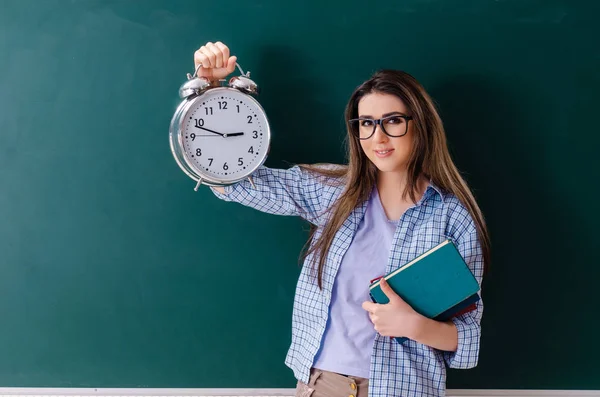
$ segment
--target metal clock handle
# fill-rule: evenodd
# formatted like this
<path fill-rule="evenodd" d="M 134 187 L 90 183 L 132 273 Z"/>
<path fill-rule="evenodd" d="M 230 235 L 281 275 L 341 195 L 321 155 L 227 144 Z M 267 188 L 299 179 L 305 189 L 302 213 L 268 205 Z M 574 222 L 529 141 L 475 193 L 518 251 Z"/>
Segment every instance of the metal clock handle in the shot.
<path fill-rule="evenodd" d="M 199 64 L 196 68 L 194 74 L 192 75 L 191 76 L 188 72 L 187 75 L 188 80 L 190 80 L 197 77 L 197 73 L 202 66 L 202 64 Z M 236 62 L 236 66 L 239 70 L 242 76 L 250 78 L 250 72 L 244 73 L 244 72 L 239 63 Z"/>

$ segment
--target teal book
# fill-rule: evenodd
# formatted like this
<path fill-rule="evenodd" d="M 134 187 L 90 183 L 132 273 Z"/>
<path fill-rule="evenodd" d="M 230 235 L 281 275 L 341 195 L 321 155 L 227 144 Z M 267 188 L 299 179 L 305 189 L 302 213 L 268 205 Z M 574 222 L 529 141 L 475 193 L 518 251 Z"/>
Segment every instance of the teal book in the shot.
<path fill-rule="evenodd" d="M 479 300 L 479 284 L 452 241 L 447 239 L 384 277 L 392 289 L 405 301 L 419 313 L 427 317 L 441 321 L 449 320 L 454 315 L 474 307 L 474 303 Z M 390 301 L 381 289 L 379 279 L 370 285 L 370 292 L 371 298 L 375 303 L 385 304 Z M 406 338 L 396 338 L 399 343 L 405 342 Z"/>

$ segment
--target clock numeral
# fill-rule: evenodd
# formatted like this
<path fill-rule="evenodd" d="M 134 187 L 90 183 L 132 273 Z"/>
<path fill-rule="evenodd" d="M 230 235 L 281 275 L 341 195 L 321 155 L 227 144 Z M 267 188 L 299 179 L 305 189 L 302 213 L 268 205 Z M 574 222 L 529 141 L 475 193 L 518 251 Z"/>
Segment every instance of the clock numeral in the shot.
<path fill-rule="evenodd" d="M 253 131 L 253 138 L 256 139 L 258 138 L 258 133 L 257 131 Z"/>
<path fill-rule="evenodd" d="M 223 170 L 228 170 L 229 168 L 227 164 L 227 162 L 225 162 L 223 166 Z"/>
<path fill-rule="evenodd" d="M 192 138 L 192 142 L 193 140 L 194 142 L 196 135 L 195 133 L 191 133 L 190 136 Z"/>
<path fill-rule="evenodd" d="M 247 116 L 248 122 L 248 124 L 252 124 L 253 123 L 252 120 L 252 116 Z"/>
<path fill-rule="evenodd" d="M 210 161 L 209 166 L 213 166 L 212 165 L 214 159 L 212 158 L 207 159 Z"/>
<path fill-rule="evenodd" d="M 199 148 L 196 149 L 196 154 L 197 156 L 201 156 L 202 154 L 201 149 Z"/>
<path fill-rule="evenodd" d="M 239 158 L 238 161 L 238 166 L 242 166 L 244 164 L 243 162 L 243 158 Z"/>
<path fill-rule="evenodd" d="M 238 105 L 236 105 L 237 109 L 237 113 L 240 113 L 240 106 Z"/>
<path fill-rule="evenodd" d="M 254 151 L 252 145 L 248 151 L 248 153 L 254 154 Z"/>
<path fill-rule="evenodd" d="M 195 121 L 195 127 L 200 127 L 204 126 L 204 120 L 202 119 L 194 119 Z"/>
<path fill-rule="evenodd" d="M 210 115 L 208 114 L 212 115 L 213 113 L 213 108 L 211 107 L 207 107 L 209 108 L 205 108 L 206 114 L 206 115 Z"/>
<path fill-rule="evenodd" d="M 226 101 L 220 102 L 219 100 L 218 105 L 219 103 L 219 109 L 221 109 L 226 110 L 227 108 L 227 103 Z"/>

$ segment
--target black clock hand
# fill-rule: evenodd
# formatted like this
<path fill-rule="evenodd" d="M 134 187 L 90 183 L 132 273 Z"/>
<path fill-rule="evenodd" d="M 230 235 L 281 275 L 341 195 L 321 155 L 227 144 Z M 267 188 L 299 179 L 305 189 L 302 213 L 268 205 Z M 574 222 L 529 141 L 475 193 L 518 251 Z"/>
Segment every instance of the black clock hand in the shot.
<path fill-rule="evenodd" d="M 242 132 L 238 132 L 226 134 L 220 133 L 216 131 L 204 127 L 198 126 L 194 126 L 197 128 L 205 130 L 219 135 L 223 137 L 238 136 L 244 135 L 244 133 Z"/>
<path fill-rule="evenodd" d="M 218 132 L 210 129 L 206 128 L 196 125 L 195 127 L 201 129 L 211 132 L 215 134 L 217 134 L 221 136 L 224 136 L 224 134 Z"/>

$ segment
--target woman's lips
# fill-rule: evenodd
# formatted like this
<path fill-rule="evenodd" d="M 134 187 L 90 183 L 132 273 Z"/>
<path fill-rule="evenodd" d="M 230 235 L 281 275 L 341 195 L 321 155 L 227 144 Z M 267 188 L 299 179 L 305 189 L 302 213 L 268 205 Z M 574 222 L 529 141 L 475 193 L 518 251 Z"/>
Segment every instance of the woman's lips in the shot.
<path fill-rule="evenodd" d="M 390 156 L 394 150 L 395 149 L 387 149 L 385 150 L 375 150 L 376 157 L 383 158 Z"/>

